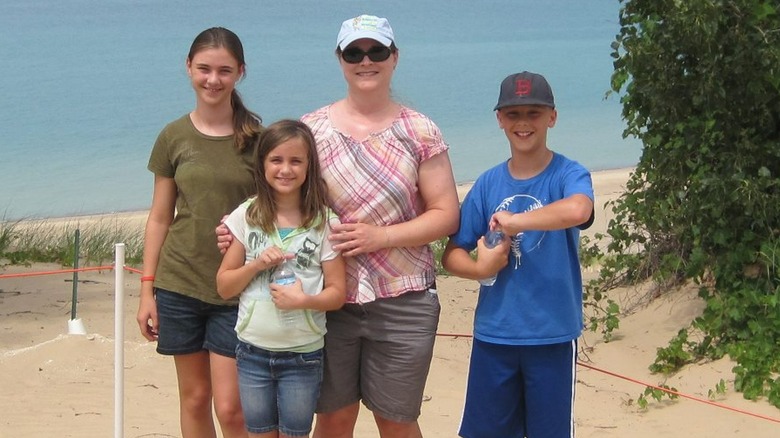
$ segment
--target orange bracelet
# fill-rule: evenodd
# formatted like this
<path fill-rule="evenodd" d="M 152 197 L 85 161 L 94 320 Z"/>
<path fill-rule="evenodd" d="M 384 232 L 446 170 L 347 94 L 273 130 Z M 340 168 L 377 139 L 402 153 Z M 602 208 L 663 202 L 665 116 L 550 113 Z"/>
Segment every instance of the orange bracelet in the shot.
<path fill-rule="evenodd" d="M 150 275 L 146 276 L 142 276 L 140 279 L 141 282 L 152 281 L 154 281 L 155 278 L 154 275 Z"/>

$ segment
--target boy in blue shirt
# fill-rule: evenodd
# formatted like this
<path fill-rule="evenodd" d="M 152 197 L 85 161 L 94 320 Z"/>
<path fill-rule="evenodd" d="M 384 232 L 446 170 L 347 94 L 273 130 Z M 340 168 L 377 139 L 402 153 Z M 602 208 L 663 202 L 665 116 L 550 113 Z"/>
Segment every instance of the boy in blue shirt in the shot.
<path fill-rule="evenodd" d="M 511 158 L 488 170 L 479 177 L 461 205 L 460 229 L 451 236 L 442 258 L 443 265 L 452 274 L 471 279 L 483 279 L 499 273 L 493 286 L 481 286 L 475 313 L 474 339 L 470 363 L 465 406 L 459 434 L 466 438 L 505 437 L 574 437 L 574 399 L 577 340 L 583 327 L 581 274 L 578 257 L 579 231 L 589 226 L 593 219 L 593 191 L 590 173 L 578 163 L 550 150 L 547 145 L 547 131 L 555 125 L 557 117 L 552 90 L 544 77 L 536 73 L 523 72 L 508 76 L 501 84 L 499 99 L 495 109 L 498 123 L 509 141 Z M 482 238 L 488 229 L 500 230 L 507 236 L 501 244 L 491 249 L 486 247 Z M 468 254 L 477 248 L 476 261 Z"/>

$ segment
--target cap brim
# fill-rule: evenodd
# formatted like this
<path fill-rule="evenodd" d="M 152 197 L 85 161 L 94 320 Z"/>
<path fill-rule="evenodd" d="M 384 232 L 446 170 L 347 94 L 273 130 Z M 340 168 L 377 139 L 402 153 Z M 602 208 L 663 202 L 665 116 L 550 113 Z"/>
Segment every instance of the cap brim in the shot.
<path fill-rule="evenodd" d="M 499 103 L 494 107 L 494 111 L 507 107 L 511 106 L 534 105 L 546 106 L 551 108 L 555 108 L 555 106 L 546 101 L 541 100 L 525 98 L 507 102 Z"/>
<path fill-rule="evenodd" d="M 353 42 L 360 39 L 371 39 L 376 41 L 384 45 L 384 46 L 389 47 L 393 42 L 392 40 L 377 33 L 372 31 L 358 31 L 351 34 L 338 43 L 339 48 L 343 50 Z"/>

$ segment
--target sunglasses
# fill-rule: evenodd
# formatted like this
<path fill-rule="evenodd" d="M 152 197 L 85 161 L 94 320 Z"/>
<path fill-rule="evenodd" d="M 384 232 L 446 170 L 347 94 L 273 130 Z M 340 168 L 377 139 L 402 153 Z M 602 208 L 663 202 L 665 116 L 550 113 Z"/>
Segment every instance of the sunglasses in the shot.
<path fill-rule="evenodd" d="M 357 64 L 363 61 L 364 57 L 367 55 L 372 62 L 382 62 L 388 59 L 392 52 L 389 47 L 381 46 L 373 46 L 368 51 L 364 51 L 356 47 L 348 48 L 342 51 L 341 56 L 344 61 L 351 64 Z"/>

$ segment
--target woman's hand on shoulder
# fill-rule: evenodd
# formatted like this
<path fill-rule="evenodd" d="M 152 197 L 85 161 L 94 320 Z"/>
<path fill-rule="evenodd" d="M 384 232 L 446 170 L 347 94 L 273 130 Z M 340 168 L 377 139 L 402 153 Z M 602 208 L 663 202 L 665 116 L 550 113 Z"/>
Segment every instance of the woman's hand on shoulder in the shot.
<path fill-rule="evenodd" d="M 224 223 L 228 216 L 227 214 L 220 220 L 220 224 L 215 228 L 215 232 L 217 239 L 217 246 L 221 254 L 224 255 L 231 244 L 233 240 L 233 236 L 225 223 Z"/>
<path fill-rule="evenodd" d="M 333 245 L 333 249 L 340 252 L 344 256 L 348 257 L 366 253 L 370 253 L 388 247 L 389 241 L 386 227 L 361 223 L 341 223 L 331 225 L 331 233 L 329 239 Z"/>

